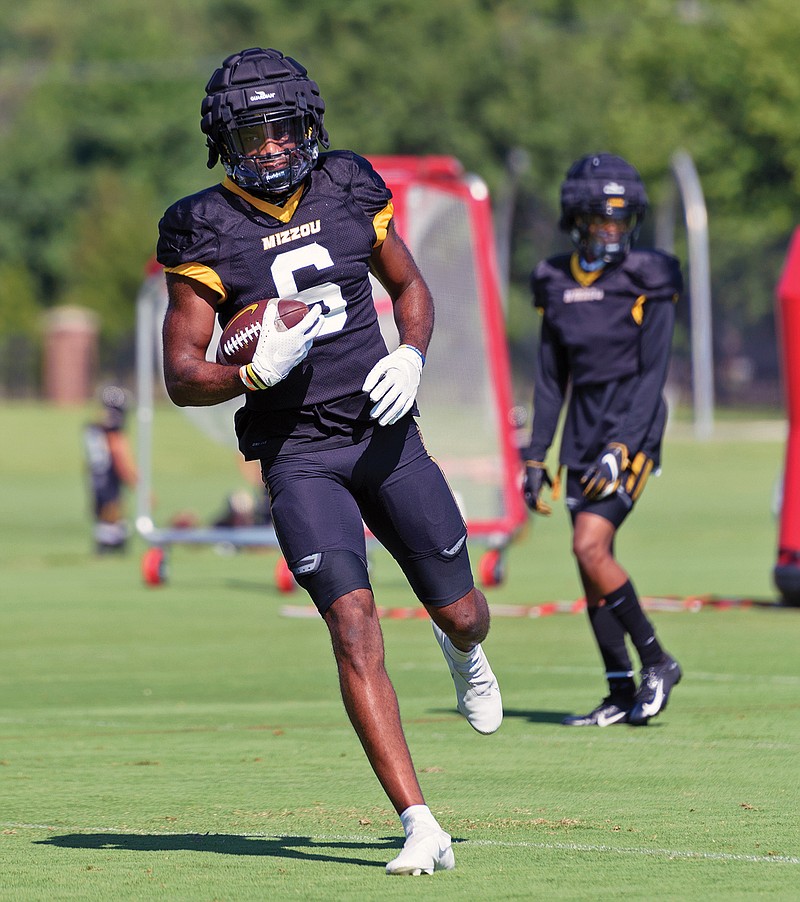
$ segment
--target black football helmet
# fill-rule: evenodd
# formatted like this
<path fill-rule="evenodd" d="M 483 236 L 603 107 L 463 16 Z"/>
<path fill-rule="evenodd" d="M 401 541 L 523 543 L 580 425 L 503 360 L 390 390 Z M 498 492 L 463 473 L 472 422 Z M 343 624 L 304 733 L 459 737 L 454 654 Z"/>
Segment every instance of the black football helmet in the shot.
<path fill-rule="evenodd" d="M 614 263 L 624 259 L 636 240 L 649 203 L 639 172 L 621 157 L 606 153 L 585 155 L 571 166 L 561 187 L 561 212 L 560 228 L 568 234 L 583 259 Z M 603 232 L 602 221 L 612 220 L 618 224 L 617 228 Z M 594 220 L 599 226 L 590 232 L 590 226 Z"/>
<path fill-rule="evenodd" d="M 103 388 L 101 395 L 101 401 L 105 409 L 105 422 L 108 427 L 114 429 L 122 429 L 124 425 L 128 401 L 126 391 L 120 387 L 114 385 L 110 385 Z"/>
<path fill-rule="evenodd" d="M 227 57 L 209 80 L 201 107 L 201 129 L 206 136 L 209 150 L 209 169 L 221 160 L 228 175 L 237 185 L 251 193 L 279 202 L 296 190 L 314 166 L 319 152 L 318 144 L 329 147 L 328 135 L 322 123 L 325 106 L 316 83 L 309 78 L 306 69 L 295 60 L 274 49 L 251 48 Z"/>

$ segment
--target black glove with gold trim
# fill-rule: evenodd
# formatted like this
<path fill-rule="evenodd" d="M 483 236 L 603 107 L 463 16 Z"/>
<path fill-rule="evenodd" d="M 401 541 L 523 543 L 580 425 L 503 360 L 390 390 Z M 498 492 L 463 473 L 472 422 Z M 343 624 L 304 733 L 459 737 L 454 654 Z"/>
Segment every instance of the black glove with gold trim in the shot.
<path fill-rule="evenodd" d="M 537 461 L 525 460 L 525 472 L 523 482 L 523 495 L 526 505 L 534 512 L 548 517 L 552 512 L 552 508 L 539 497 L 545 484 L 552 489 L 552 496 L 555 500 L 558 496 L 559 480 L 557 475 L 555 482 L 551 477 L 544 463 Z"/>
<path fill-rule="evenodd" d="M 600 500 L 607 497 L 616 492 L 620 485 L 623 475 L 629 464 L 627 447 L 620 443 L 612 442 L 607 445 L 595 463 L 588 468 L 580 480 L 583 485 L 583 495 L 590 500 Z"/>

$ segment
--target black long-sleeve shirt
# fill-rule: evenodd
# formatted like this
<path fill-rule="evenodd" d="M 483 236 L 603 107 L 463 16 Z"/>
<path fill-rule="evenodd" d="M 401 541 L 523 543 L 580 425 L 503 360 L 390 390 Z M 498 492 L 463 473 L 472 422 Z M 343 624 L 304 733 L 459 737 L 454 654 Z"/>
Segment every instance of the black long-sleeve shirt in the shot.
<path fill-rule="evenodd" d="M 543 461 L 554 438 L 563 404 L 568 401 L 559 457 L 560 465 L 585 470 L 610 441 L 624 444 L 632 457 L 641 450 L 658 465 L 667 412 L 663 392 L 669 363 L 674 322 L 674 305 L 684 288 L 678 259 L 661 251 L 631 251 L 621 263 L 588 273 L 580 268 L 576 254 L 555 256 L 538 264 L 531 278 L 534 302 L 543 315 L 537 364 L 531 441 L 526 453 L 528 459 Z"/>

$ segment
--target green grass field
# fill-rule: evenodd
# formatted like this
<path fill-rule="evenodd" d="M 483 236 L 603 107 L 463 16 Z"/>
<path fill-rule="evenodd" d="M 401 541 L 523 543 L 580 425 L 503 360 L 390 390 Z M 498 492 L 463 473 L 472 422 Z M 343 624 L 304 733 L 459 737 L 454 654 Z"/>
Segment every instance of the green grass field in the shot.
<path fill-rule="evenodd" d="M 486 647 L 503 689 L 507 720 L 495 736 L 479 736 L 455 713 L 452 683 L 426 621 L 384 619 L 388 667 L 396 685 L 410 745 L 429 804 L 456 841 L 457 870 L 411 881 L 386 877 L 382 868 L 400 845 L 400 825 L 370 770 L 343 710 L 323 621 L 282 616 L 283 605 L 306 605 L 301 595 L 283 596 L 273 587 L 274 550 L 225 555 L 208 546 L 172 549 L 168 584 L 150 589 L 140 579 L 141 539 L 120 559 L 93 557 L 78 428 L 89 412 L 6 403 L 0 410 L 4 446 L 0 518 L 0 900 L 113 900 L 454 899 L 795 900 L 800 894 L 800 702 L 800 610 L 761 605 L 652 613 L 661 637 L 686 671 L 667 711 L 644 729 L 569 730 L 558 724 L 564 713 L 591 708 L 603 694 L 600 663 L 582 614 L 511 618 L 505 606 L 532 606 L 579 596 L 562 505 L 549 520 L 535 519 L 509 550 L 506 583 L 486 593 L 497 612 Z M 662 477 L 650 483 L 635 518 L 621 531 L 618 550 L 643 596 L 711 595 L 771 601 L 777 526 L 771 507 L 784 449 L 774 426 L 729 423 L 714 441 L 698 445 L 676 428 L 668 440 Z M 161 411 L 154 479 L 159 519 L 187 507 L 206 520 L 240 481 L 229 452 L 197 441 L 176 412 Z M 387 608 L 415 606 L 395 563 L 377 550 L 372 559 L 378 602 Z"/>

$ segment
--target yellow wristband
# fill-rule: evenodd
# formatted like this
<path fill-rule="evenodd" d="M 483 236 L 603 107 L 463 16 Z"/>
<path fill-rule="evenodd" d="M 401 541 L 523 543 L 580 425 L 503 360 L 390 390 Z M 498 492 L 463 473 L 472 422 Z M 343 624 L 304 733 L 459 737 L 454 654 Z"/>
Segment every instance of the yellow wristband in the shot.
<path fill-rule="evenodd" d="M 239 371 L 239 375 L 247 390 L 252 391 L 263 390 L 269 387 L 259 378 L 253 369 L 252 364 L 247 364 L 240 367 Z"/>

